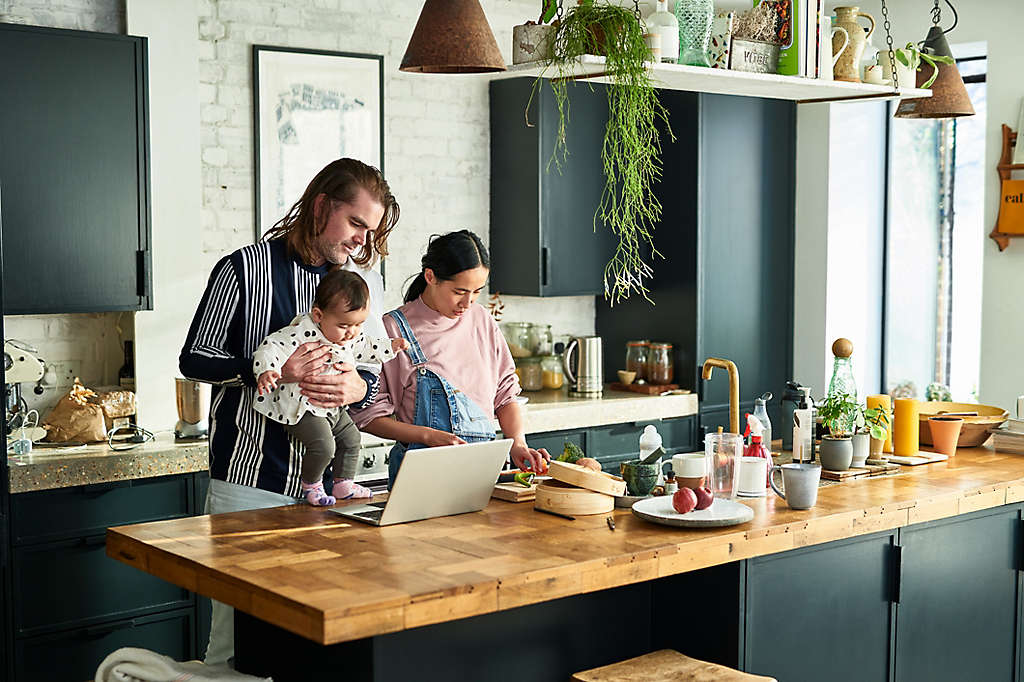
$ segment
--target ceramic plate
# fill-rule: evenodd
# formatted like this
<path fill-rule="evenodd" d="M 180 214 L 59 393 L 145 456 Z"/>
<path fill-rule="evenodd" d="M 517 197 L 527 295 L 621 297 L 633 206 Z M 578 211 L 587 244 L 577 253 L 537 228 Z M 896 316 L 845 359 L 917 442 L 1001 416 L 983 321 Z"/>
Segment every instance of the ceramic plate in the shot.
<path fill-rule="evenodd" d="M 632 507 L 633 514 L 645 520 L 664 525 L 683 527 L 721 527 L 745 523 L 753 519 L 754 513 L 750 507 L 738 502 L 716 498 L 708 509 L 691 511 L 686 514 L 680 514 L 673 509 L 671 496 L 661 496 L 638 501 Z"/>
<path fill-rule="evenodd" d="M 622 508 L 630 508 L 637 502 L 641 500 L 650 499 L 652 495 L 640 496 L 623 495 L 615 498 L 615 507 Z"/>

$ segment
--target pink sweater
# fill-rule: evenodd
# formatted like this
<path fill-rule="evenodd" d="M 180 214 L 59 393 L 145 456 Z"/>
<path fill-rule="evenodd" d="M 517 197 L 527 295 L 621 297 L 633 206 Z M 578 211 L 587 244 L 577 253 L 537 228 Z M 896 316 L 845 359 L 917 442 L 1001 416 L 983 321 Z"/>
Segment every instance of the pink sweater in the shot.
<path fill-rule="evenodd" d="M 447 319 L 417 299 L 399 308 L 407 319 L 427 359 L 427 368 L 446 380 L 455 388 L 462 391 L 493 419 L 497 409 L 512 401 L 521 391 L 510 351 L 497 325 L 485 308 L 475 303 L 458 319 Z M 380 379 L 377 401 L 364 409 L 350 413 L 359 428 L 375 418 L 394 415 L 403 423 L 415 423 L 416 375 L 408 352 L 401 352 L 395 359 L 384 364 Z M 385 314 L 384 323 L 388 338 L 401 338 L 396 322 Z"/>

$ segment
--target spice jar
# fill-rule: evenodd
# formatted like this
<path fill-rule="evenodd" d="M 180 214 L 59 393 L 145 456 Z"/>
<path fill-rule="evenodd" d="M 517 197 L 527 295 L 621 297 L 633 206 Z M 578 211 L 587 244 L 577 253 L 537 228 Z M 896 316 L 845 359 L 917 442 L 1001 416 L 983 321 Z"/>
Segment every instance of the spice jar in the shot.
<path fill-rule="evenodd" d="M 519 371 L 521 387 L 527 391 L 538 391 L 543 388 L 541 359 L 536 357 L 527 357 L 517 360 L 517 366 Z"/>
<path fill-rule="evenodd" d="M 528 347 L 534 355 L 540 356 L 549 355 L 553 352 L 553 338 L 550 324 L 530 324 L 528 332 Z"/>
<path fill-rule="evenodd" d="M 649 353 L 647 361 L 647 369 L 646 378 L 649 383 L 657 385 L 663 385 L 672 383 L 674 376 L 674 367 L 672 355 L 672 343 L 658 343 L 652 342 L 649 346 Z"/>
<path fill-rule="evenodd" d="M 647 340 L 635 340 L 627 342 L 627 348 L 625 364 L 625 370 L 635 372 L 635 376 L 634 381 L 640 383 L 647 379 L 647 373 L 646 369 L 647 363 L 649 343 Z"/>
<path fill-rule="evenodd" d="M 561 357 L 554 355 L 548 355 L 541 358 L 542 378 L 542 385 L 544 389 L 560 389 L 563 385 L 564 380 Z"/>
<path fill-rule="evenodd" d="M 529 332 L 530 324 L 522 322 L 512 322 L 502 325 L 502 331 L 504 336 L 508 344 L 511 354 L 515 358 L 529 357 L 532 354 L 530 350 Z"/>

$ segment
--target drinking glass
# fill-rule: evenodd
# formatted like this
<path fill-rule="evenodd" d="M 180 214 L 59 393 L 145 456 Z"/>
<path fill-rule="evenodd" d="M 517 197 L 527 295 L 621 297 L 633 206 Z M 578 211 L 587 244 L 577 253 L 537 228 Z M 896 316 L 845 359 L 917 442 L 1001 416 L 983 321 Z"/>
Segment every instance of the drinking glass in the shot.
<path fill-rule="evenodd" d="M 733 499 L 737 496 L 739 484 L 739 464 L 743 449 L 743 441 L 741 435 L 730 433 L 712 433 L 705 436 L 705 453 L 709 475 L 709 481 L 708 486 L 715 497 L 727 499 Z"/>

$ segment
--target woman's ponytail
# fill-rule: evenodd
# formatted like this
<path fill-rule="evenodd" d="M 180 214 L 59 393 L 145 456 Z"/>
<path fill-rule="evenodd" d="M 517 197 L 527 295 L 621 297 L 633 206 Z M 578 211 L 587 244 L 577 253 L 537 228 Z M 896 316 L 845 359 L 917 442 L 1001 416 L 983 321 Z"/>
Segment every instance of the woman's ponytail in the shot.
<path fill-rule="evenodd" d="M 422 271 L 417 275 L 416 275 L 406 292 L 404 298 L 404 302 L 407 303 L 416 299 L 425 291 L 427 284 L 424 273 Z"/>

